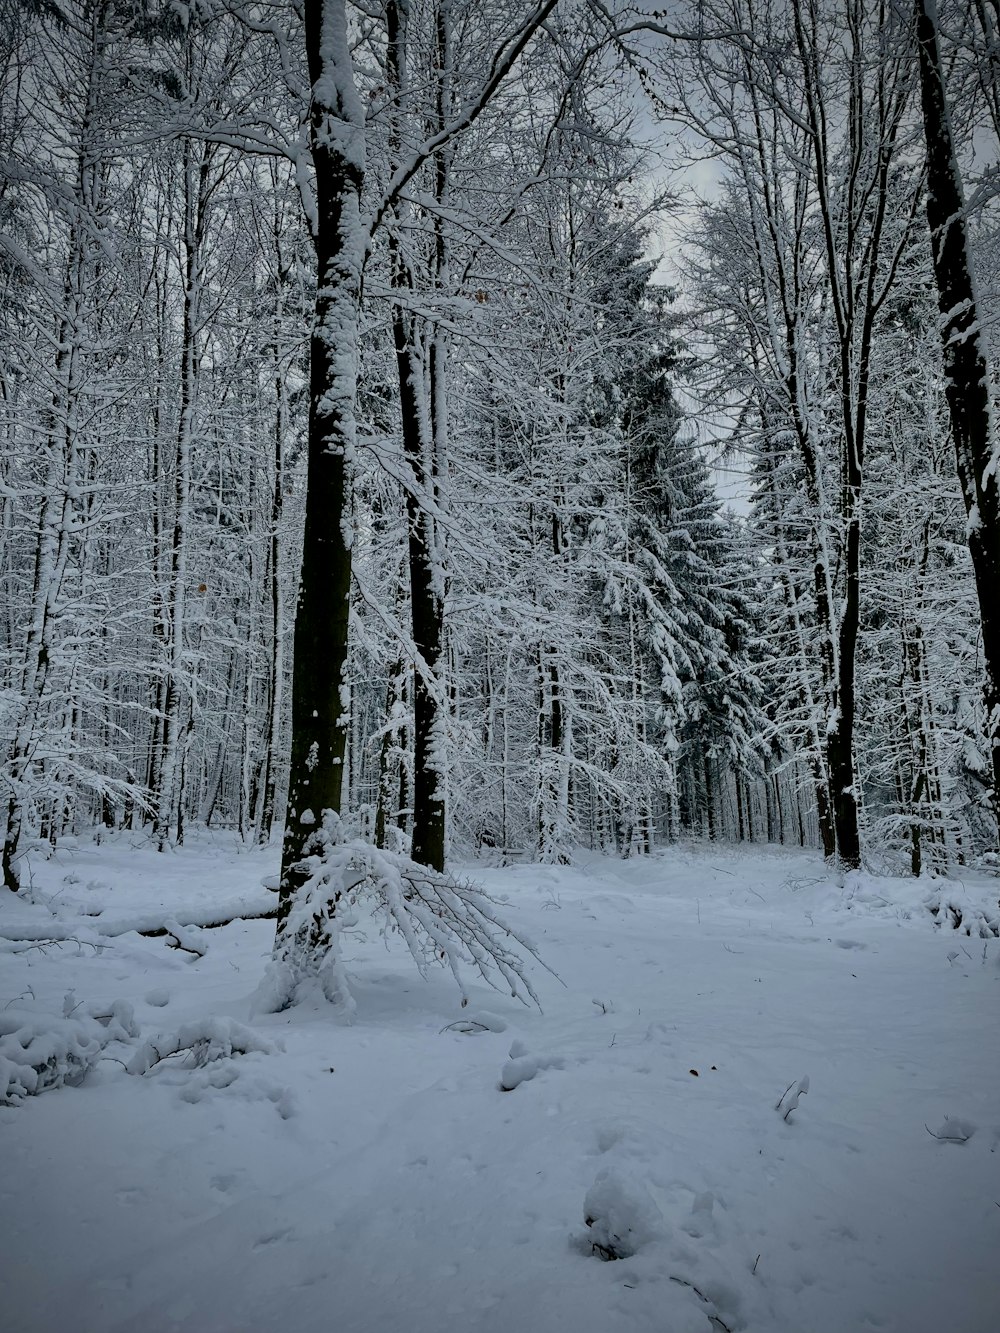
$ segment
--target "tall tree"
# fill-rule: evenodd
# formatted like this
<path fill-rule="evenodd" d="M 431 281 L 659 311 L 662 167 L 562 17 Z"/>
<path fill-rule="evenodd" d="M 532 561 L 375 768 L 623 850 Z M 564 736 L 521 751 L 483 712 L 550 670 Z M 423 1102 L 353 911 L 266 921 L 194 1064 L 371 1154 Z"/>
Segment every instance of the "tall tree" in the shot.
<path fill-rule="evenodd" d="M 282 858 L 277 936 L 283 948 L 301 953 L 323 948 L 323 922 L 319 919 L 302 939 L 283 939 L 296 893 L 311 877 L 307 859 L 318 826 L 326 816 L 339 820 L 350 711 L 344 674 L 348 645 L 354 515 L 352 505 L 358 353 L 358 305 L 367 236 L 360 217 L 366 167 L 365 117 L 354 79 L 345 7 L 339 0 L 311 0 L 305 6 L 304 38 L 310 84 L 309 141 L 314 177 L 314 209 L 311 223 L 316 265 L 316 297 L 310 348 L 310 387 L 305 515 L 300 584 L 294 622 L 291 759 Z"/>
<path fill-rule="evenodd" d="M 909 224 L 917 196 L 915 173 L 905 170 L 903 152 L 912 77 L 890 4 L 852 0 L 771 6 L 752 0 L 698 0 L 695 22 L 685 31 L 677 71 L 666 71 L 679 111 L 731 173 L 728 194 L 750 230 L 733 240 L 753 272 L 755 310 L 738 297 L 750 324 L 739 357 L 745 363 L 763 359 L 769 379 L 757 406 L 799 452 L 802 484 L 811 514 L 812 576 L 822 668 L 822 737 L 834 847 L 827 845 L 849 868 L 860 864 L 859 792 L 854 756 L 856 665 L 860 617 L 860 560 L 864 466 L 869 433 L 870 376 L 882 309 L 910 239 Z"/>
<path fill-rule="evenodd" d="M 938 292 L 946 390 L 959 478 L 967 515 L 967 535 L 979 597 L 984 662 L 986 727 L 992 757 L 994 814 L 1000 827 L 1000 548 L 1000 486 L 998 449 L 983 304 L 977 287 L 962 180 L 939 41 L 936 0 L 914 0 L 927 166 L 926 212 L 932 243 L 934 275 Z M 982 58 L 996 63 L 996 47 Z M 995 77 L 988 81 L 995 92 Z"/>
<path fill-rule="evenodd" d="M 292 918 L 297 896 L 315 877 L 313 854 L 322 852 L 325 839 L 338 839 L 351 720 L 351 699 L 345 672 L 348 651 L 355 516 L 353 509 L 361 274 L 372 235 L 418 172 L 478 119 L 557 0 L 541 0 L 502 34 L 480 86 L 447 123 L 433 122 L 430 133 L 400 161 L 367 218 L 361 218 L 366 175 L 366 118 L 355 80 L 344 0 L 306 0 L 304 33 L 310 90 L 309 141 L 313 180 L 311 221 L 316 263 L 316 300 L 311 345 L 306 506 L 301 577 L 294 632 L 291 759 L 275 952 L 290 968 L 292 988 L 297 974 L 317 973 L 331 948 L 330 922 L 347 881 L 333 884 Z"/>

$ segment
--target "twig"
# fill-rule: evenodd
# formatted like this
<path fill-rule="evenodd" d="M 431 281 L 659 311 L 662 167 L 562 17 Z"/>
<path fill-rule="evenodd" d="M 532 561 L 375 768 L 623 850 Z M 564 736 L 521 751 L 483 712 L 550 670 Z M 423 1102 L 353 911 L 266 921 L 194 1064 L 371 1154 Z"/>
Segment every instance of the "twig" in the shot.
<path fill-rule="evenodd" d="M 944 1135 L 933 1132 L 929 1128 L 925 1122 L 924 1127 L 931 1136 L 939 1141 L 962 1143 L 967 1142 L 971 1136 L 967 1134 Z"/>
<path fill-rule="evenodd" d="M 33 949 L 43 950 L 53 947 L 61 949 L 63 944 L 74 943 L 80 947 L 89 946 L 94 950 L 95 954 L 99 954 L 103 949 L 113 947 L 109 945 L 97 944 L 88 940 L 82 940 L 76 937 L 66 937 L 62 939 L 48 939 L 25 944 L 25 947 L 11 950 L 14 955 L 18 956 Z"/>
<path fill-rule="evenodd" d="M 752 1270 L 752 1275 L 756 1274 L 756 1270 L 761 1254 L 758 1254 L 755 1260 Z"/>
<path fill-rule="evenodd" d="M 693 1282 L 671 1275 L 669 1280 L 685 1286 L 692 1290 L 705 1304 L 710 1306 L 713 1312 L 708 1315 L 709 1322 L 724 1333 L 732 1333 L 731 1329 L 715 1312 L 715 1306 Z"/>
<path fill-rule="evenodd" d="M 200 958 L 204 956 L 204 952 L 198 949 L 189 946 L 182 943 L 180 939 L 172 932 L 166 932 L 165 941 L 167 946 L 176 950 L 186 952 L 195 957 Z"/>
<path fill-rule="evenodd" d="M 794 1085 L 797 1080 L 793 1080 L 786 1089 L 775 1106 L 775 1110 L 780 1110 L 781 1105 L 787 1095 Z"/>

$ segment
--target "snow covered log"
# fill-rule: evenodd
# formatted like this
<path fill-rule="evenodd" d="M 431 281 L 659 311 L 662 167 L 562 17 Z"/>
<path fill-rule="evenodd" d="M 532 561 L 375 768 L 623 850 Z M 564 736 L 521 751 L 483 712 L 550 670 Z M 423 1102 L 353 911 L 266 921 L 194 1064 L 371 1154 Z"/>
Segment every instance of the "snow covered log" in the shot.
<path fill-rule="evenodd" d="M 257 895 L 224 903 L 144 912 L 113 916 L 82 917 L 71 920 L 53 919 L 41 922 L 0 923 L 0 938 L 20 942 L 58 942 L 75 939 L 87 940 L 88 934 L 103 938 L 113 938 L 132 932 L 148 937 L 176 936 L 176 927 L 210 929 L 223 927 L 239 920 L 273 919 L 278 912 L 274 897 Z"/>

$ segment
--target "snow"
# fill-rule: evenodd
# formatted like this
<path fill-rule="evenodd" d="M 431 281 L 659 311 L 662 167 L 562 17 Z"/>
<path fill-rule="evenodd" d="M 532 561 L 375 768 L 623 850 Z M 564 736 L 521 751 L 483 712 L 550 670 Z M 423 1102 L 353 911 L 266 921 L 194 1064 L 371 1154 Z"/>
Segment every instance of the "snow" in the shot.
<path fill-rule="evenodd" d="M 273 875 L 278 850 L 240 849 L 220 837 L 162 855 L 124 842 L 80 845 L 32 868 L 33 903 L 0 898 L 0 1010 L 11 1029 L 87 1054 L 81 1080 L 2 1107 L 4 1240 L 0 1256 L 4 1327 L 22 1333 L 274 1333 L 451 1333 L 705 1333 L 721 1329 L 766 1333 L 991 1333 L 996 1326 L 1000 1232 L 1000 1074 L 995 1054 L 1000 939 L 937 925 L 927 906 L 932 887 L 946 901 L 952 887 L 858 874 L 838 884 L 815 855 L 773 849 L 671 848 L 651 858 L 475 872 L 562 980 L 534 969 L 541 1011 L 490 990 L 467 969 L 468 1006 L 444 968 L 421 980 L 403 944 L 387 945 L 363 918 L 340 942 L 356 1005 L 352 1024 L 320 999 L 250 1020 L 250 1001 L 270 953 L 274 922 L 253 919 L 214 929 L 203 957 L 130 932 L 55 942 L 41 927 L 81 923 L 88 896 L 118 919 L 191 921 Z M 1000 880 L 967 876 L 962 902 L 996 903 Z M 527 1075 L 502 1092 L 510 1066 Z"/>

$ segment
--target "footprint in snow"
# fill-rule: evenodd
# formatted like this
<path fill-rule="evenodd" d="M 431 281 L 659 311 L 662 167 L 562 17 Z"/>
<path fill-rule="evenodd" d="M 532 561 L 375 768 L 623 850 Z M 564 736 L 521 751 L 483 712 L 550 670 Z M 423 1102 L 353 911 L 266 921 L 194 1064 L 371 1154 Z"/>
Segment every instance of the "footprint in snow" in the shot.
<path fill-rule="evenodd" d="M 602 1155 L 610 1151 L 624 1141 L 625 1135 L 624 1131 L 619 1125 L 605 1125 L 598 1127 L 596 1135 L 596 1154 Z"/>
<path fill-rule="evenodd" d="M 284 1240 L 292 1240 L 296 1238 L 296 1234 L 293 1228 L 289 1227 L 279 1229 L 271 1233 L 266 1234 L 256 1240 L 253 1244 L 253 1249 L 259 1249 Z"/>

